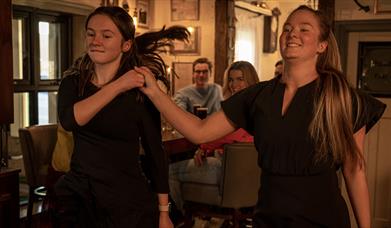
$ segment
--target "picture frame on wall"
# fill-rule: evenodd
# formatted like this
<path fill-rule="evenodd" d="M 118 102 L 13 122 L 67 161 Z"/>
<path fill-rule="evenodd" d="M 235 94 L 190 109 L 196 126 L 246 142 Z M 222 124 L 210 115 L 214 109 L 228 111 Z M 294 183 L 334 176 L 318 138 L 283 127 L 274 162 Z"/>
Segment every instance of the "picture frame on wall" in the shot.
<path fill-rule="evenodd" d="M 192 76 L 193 70 L 192 65 L 193 67 L 192 62 L 173 62 L 172 64 L 171 87 L 172 85 L 171 91 L 173 96 L 178 90 L 179 90 L 183 88 L 192 84 L 193 83 Z"/>
<path fill-rule="evenodd" d="M 138 0 L 136 1 L 137 17 L 137 27 L 148 29 L 149 29 L 150 25 L 150 1 L 148 0 Z"/>
<path fill-rule="evenodd" d="M 279 9 L 275 7 L 272 11 L 272 16 L 265 16 L 264 19 L 264 33 L 263 52 L 266 53 L 274 53 L 277 49 L 278 38 L 277 40 L 278 33 L 279 17 L 281 13 Z"/>
<path fill-rule="evenodd" d="M 171 0 L 171 19 L 172 21 L 193 20 L 199 20 L 199 4 L 200 4 L 199 0 Z"/>
<path fill-rule="evenodd" d="M 391 1 L 389 0 L 374 0 L 374 13 L 377 14 L 391 13 Z"/>
<path fill-rule="evenodd" d="M 199 55 L 200 53 L 200 27 L 188 27 L 189 33 L 190 31 L 190 36 L 188 41 L 184 41 L 174 40 L 170 49 L 170 53 L 173 55 Z"/>
<path fill-rule="evenodd" d="M 389 79 L 391 78 L 391 41 L 377 42 L 379 41 L 373 42 L 367 41 L 369 42 L 359 42 L 358 53 L 359 57 L 357 67 L 357 87 L 362 90 L 376 97 L 391 97 L 391 84 Z"/>

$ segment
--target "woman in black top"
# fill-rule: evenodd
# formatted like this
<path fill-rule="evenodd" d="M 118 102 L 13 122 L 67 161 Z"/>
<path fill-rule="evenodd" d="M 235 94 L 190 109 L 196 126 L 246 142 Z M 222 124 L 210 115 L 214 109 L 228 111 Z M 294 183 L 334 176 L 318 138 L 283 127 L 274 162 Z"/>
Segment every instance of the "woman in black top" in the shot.
<path fill-rule="evenodd" d="M 134 38 L 135 28 L 131 17 L 121 7 L 98 7 L 86 20 L 86 43 L 87 51 L 76 68 L 72 69 L 62 81 L 59 89 L 58 108 L 60 122 L 64 129 L 72 131 L 74 139 L 74 150 L 71 161 L 71 169 L 56 185 L 56 193 L 59 206 L 58 212 L 59 224 L 55 227 L 135 227 L 173 227 L 168 215 L 168 164 L 166 155 L 162 147 L 160 114 L 147 97 L 134 88 L 144 85 L 143 76 L 132 69 L 138 65 L 146 65 L 157 75 L 165 75 L 164 62 L 157 53 L 160 47 L 167 45 L 167 39 L 186 39 L 188 35 L 187 29 L 177 27 L 149 33 Z M 142 166 L 139 157 L 140 141 L 145 151 L 146 161 Z"/>
<path fill-rule="evenodd" d="M 350 87 L 340 68 L 338 49 L 328 20 L 319 12 L 305 6 L 301 6 L 292 12 L 285 23 L 280 38 L 280 50 L 285 63 L 282 75 L 271 80 L 259 83 L 236 94 L 222 103 L 222 110 L 202 120 L 176 107 L 157 87 L 151 79 L 152 75 L 146 67 L 135 69 L 146 76 L 147 87 L 140 88 L 152 101 L 170 123 L 187 138 L 196 143 L 201 143 L 216 139 L 233 131 L 238 128 L 243 128 L 254 136 L 254 142 L 259 154 L 258 165 L 262 168 L 261 187 L 254 220 L 254 227 L 328 227 L 337 228 L 350 227 L 348 210 L 340 192 L 336 171 L 342 169 L 343 174 L 356 219 L 360 227 L 370 227 L 369 195 L 365 173 L 365 164 L 363 156 L 364 135 L 379 120 L 386 106 L 377 100 Z"/>

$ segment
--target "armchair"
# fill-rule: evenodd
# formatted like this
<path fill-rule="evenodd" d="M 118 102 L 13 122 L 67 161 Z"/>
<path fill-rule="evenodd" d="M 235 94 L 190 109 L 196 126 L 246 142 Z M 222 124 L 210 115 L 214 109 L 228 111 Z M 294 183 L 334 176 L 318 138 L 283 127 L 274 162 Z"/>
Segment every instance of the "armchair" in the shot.
<path fill-rule="evenodd" d="M 260 177 L 261 171 L 257 164 L 258 158 L 258 154 L 253 143 L 235 143 L 233 144 L 227 144 L 224 148 L 224 152 L 222 160 L 222 175 L 220 183 L 214 184 L 207 184 L 188 182 L 182 182 L 182 194 L 185 201 L 185 212 L 186 216 L 185 227 L 190 227 L 192 217 L 197 216 L 206 216 L 219 217 L 231 220 L 234 227 L 239 227 L 239 220 L 252 216 L 252 209 L 256 204 L 258 197 L 258 192 L 260 185 Z M 245 212 L 244 208 L 251 208 Z"/>

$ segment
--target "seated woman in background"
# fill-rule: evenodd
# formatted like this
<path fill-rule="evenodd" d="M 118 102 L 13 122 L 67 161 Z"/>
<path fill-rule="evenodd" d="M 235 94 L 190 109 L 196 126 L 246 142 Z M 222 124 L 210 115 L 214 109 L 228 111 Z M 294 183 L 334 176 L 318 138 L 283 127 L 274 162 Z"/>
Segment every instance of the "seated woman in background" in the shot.
<path fill-rule="evenodd" d="M 221 159 L 219 155 L 222 155 L 224 145 L 236 142 L 253 142 L 253 137 L 244 130 L 240 128 L 234 132 L 210 143 L 201 144 L 199 149 L 196 152 L 193 159 L 181 161 L 170 165 L 169 179 L 170 187 L 170 194 L 173 200 L 179 209 L 183 211 L 183 201 L 180 187 L 180 183 L 186 181 L 214 184 L 220 182 L 221 174 Z M 225 73 L 223 91 L 224 99 L 228 98 L 237 92 L 259 82 L 258 76 L 255 69 L 249 62 L 243 61 L 237 61 L 229 66 Z"/>

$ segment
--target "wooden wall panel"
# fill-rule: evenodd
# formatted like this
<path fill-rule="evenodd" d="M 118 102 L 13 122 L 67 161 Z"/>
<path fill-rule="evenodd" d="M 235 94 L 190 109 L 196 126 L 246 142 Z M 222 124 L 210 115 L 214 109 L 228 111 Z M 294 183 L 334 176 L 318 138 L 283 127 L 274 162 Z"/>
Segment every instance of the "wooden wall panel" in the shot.
<path fill-rule="evenodd" d="M 215 3 L 215 60 L 214 58 L 215 64 L 214 68 L 215 70 L 215 78 L 214 82 L 218 84 L 223 85 L 224 75 L 225 70 L 228 66 L 233 60 L 234 54 L 233 50 L 234 44 L 234 15 L 234 0 L 216 0 Z"/>
<path fill-rule="evenodd" d="M 12 59 L 12 15 L 11 0 L 0 0 L 0 26 L 1 30 L 0 39 L 0 100 L 0 124 L 7 124 L 13 122 L 13 81 L 12 72 L 13 68 Z"/>

